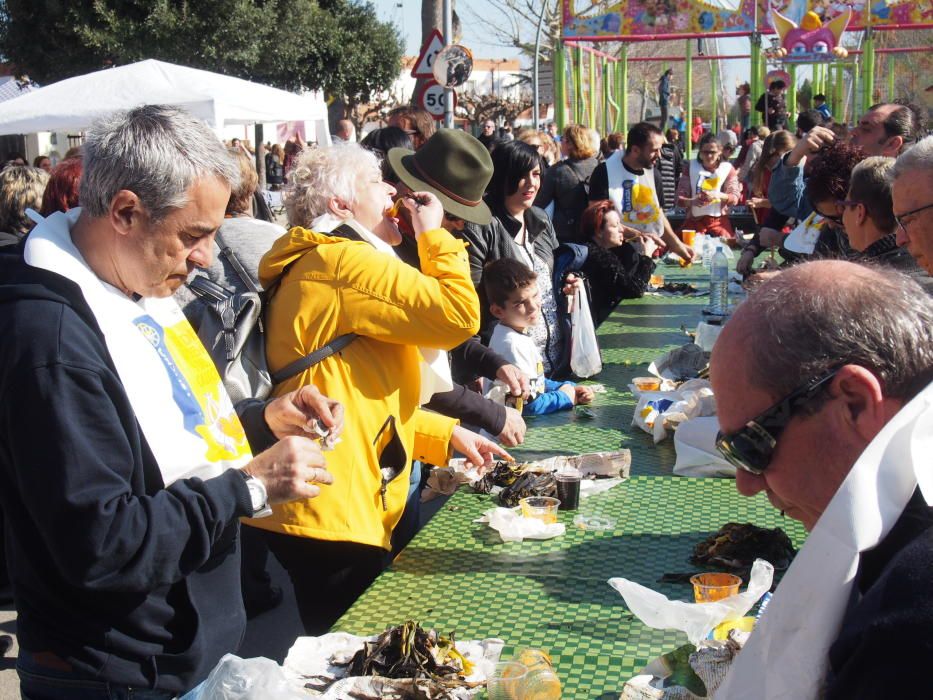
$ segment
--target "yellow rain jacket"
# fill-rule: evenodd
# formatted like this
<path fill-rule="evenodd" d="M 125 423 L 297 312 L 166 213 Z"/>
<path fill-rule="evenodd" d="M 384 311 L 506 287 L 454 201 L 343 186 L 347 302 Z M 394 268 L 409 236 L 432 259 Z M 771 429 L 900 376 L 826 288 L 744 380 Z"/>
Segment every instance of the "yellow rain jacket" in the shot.
<path fill-rule="evenodd" d="M 444 465 L 449 457 L 449 442 L 456 420 L 419 409 L 421 347 L 450 350 L 479 331 L 480 309 L 464 244 L 443 229 L 424 232 L 417 241 L 422 272 L 364 242 L 321 234 L 297 227 L 278 240 L 260 262 L 260 281 L 266 289 L 281 277 L 268 308 L 266 335 L 269 367 L 273 372 L 329 343 L 338 336 L 352 332 L 360 335 L 351 345 L 273 389 L 276 397 L 309 383 L 345 407 L 345 425 L 339 442 L 326 458 L 335 483 L 323 486 L 318 497 L 274 507 L 274 515 L 249 521 L 251 525 L 276 532 L 325 540 L 355 542 L 390 549 L 390 536 L 406 505 L 412 459 Z"/>

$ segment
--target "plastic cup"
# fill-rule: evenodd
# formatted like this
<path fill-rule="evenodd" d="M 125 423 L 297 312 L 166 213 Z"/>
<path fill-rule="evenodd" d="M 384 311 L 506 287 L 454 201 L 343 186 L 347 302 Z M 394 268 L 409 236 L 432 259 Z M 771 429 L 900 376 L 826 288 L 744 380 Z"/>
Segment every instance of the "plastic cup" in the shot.
<path fill-rule="evenodd" d="M 681 232 L 682 239 L 685 245 L 692 247 L 694 246 L 696 234 L 696 230 L 687 229 L 683 229 Z"/>
<path fill-rule="evenodd" d="M 579 507 L 580 491 L 582 475 L 578 470 L 568 470 L 555 474 L 557 494 L 560 503 L 559 510 L 575 510 Z"/>
<path fill-rule="evenodd" d="M 521 512 L 523 517 L 539 519 L 548 524 L 557 523 L 557 512 L 561 502 L 557 498 L 545 497 L 527 497 L 520 500 Z"/>
<path fill-rule="evenodd" d="M 694 598 L 696 603 L 703 603 L 714 602 L 737 594 L 742 581 L 741 577 L 726 573 L 705 573 L 692 576 L 690 581 L 694 589 Z"/>
<path fill-rule="evenodd" d="M 524 688 L 529 673 L 527 667 L 520 663 L 511 661 L 497 663 L 492 674 L 487 680 L 487 691 L 489 700 L 513 700 L 524 697 Z"/>
<path fill-rule="evenodd" d="M 523 700 L 561 700 L 561 682 L 554 669 L 550 656 L 544 650 L 533 648 L 520 648 L 512 659 L 522 664 L 527 668 L 528 673 L 517 697 Z"/>
<path fill-rule="evenodd" d="M 655 377 L 635 377 L 632 382 L 639 391 L 656 391 L 660 390 L 661 379 Z"/>

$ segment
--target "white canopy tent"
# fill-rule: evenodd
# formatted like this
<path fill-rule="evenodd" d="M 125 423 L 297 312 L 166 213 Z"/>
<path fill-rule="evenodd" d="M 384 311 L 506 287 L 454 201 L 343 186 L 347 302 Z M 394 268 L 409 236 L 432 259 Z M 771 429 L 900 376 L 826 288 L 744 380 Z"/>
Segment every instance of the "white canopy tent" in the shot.
<path fill-rule="evenodd" d="M 226 125 L 304 121 L 313 122 L 315 139 L 322 144 L 330 142 L 326 105 L 320 93 L 296 94 L 237 78 L 150 59 L 127 65 L 102 70 L 56 82 L 0 104 L 0 134 L 25 134 L 43 131 L 78 131 L 86 129 L 96 118 L 120 109 L 126 109 L 145 104 L 171 104 L 182 108 L 209 124 L 219 135 Z"/>

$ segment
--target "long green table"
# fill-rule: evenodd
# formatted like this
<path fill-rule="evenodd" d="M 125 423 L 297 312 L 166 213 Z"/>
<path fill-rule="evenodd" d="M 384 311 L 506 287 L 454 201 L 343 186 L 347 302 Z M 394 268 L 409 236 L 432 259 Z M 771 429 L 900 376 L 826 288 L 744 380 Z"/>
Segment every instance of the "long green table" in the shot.
<path fill-rule="evenodd" d="M 624 576 L 678 599 L 692 600 L 690 585 L 657 583 L 661 574 L 693 570 L 687 560 L 695 544 L 728 521 L 751 522 L 766 527 L 783 526 L 798 547 L 806 536 L 797 522 L 782 519 L 762 495 L 748 499 L 737 494 L 732 480 L 673 477 L 674 451 L 671 439 L 655 447 L 649 435 L 630 426 L 635 403 L 626 386 L 634 376 L 645 375 L 648 364 L 664 351 L 689 342 L 680 327 L 695 328 L 706 298 L 646 297 L 624 302 L 599 330 L 604 370 L 595 380 L 605 385 L 608 393 L 598 395 L 589 415 L 579 411 L 529 419 L 525 446 L 513 453 L 527 460 L 552 455 L 629 448 L 632 454 L 631 478 L 605 493 L 582 500 L 580 512 L 598 513 L 616 520 L 612 531 L 583 531 L 572 526 L 573 512 L 560 512 L 567 534 L 554 540 L 505 544 L 488 526 L 472 522 L 493 505 L 491 498 L 463 489 L 455 493 L 395 561 L 338 622 L 335 629 L 358 634 L 374 634 L 410 618 L 463 639 L 501 638 L 506 641 L 505 658 L 522 645 L 548 649 L 564 686 L 564 698 L 617 698 L 623 684 L 653 658 L 687 641 L 680 633 L 649 629 L 634 617 L 606 580 Z M 692 281 L 702 290 L 704 268 L 696 266 L 688 270 L 658 266 L 667 280 Z"/>

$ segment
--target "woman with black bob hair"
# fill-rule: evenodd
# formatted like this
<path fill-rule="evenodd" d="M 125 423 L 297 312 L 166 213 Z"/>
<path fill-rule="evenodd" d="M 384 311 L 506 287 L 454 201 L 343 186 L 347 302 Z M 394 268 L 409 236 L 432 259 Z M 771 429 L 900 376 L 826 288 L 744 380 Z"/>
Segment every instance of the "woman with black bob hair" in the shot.
<path fill-rule="evenodd" d="M 394 186 L 400 181 L 386 157 L 391 148 L 404 148 L 413 151 L 413 145 L 410 136 L 401 128 L 394 126 L 388 126 L 371 131 L 361 140 L 361 145 L 366 149 L 375 153 L 379 159 L 383 180 Z"/>
<path fill-rule="evenodd" d="M 470 244 L 467 249 L 473 282 L 480 296 L 483 318 L 481 334 L 487 341 L 493 325 L 482 281 L 484 265 L 500 258 L 511 258 L 521 261 L 537 273 L 537 283 L 542 299 L 541 316 L 531 333 L 544 359 L 544 370 L 549 377 L 564 370 L 567 363 L 563 332 L 558 321 L 558 296 L 562 290 L 553 290 L 554 253 L 558 242 L 552 223 L 543 210 L 533 205 L 541 184 L 542 163 L 536 148 L 519 141 L 511 141 L 498 146 L 492 153 L 494 172 L 486 191 L 485 200 L 493 215 L 491 222 L 483 226 L 468 223 L 459 235 Z M 577 283 L 570 278 L 571 285 Z"/>

